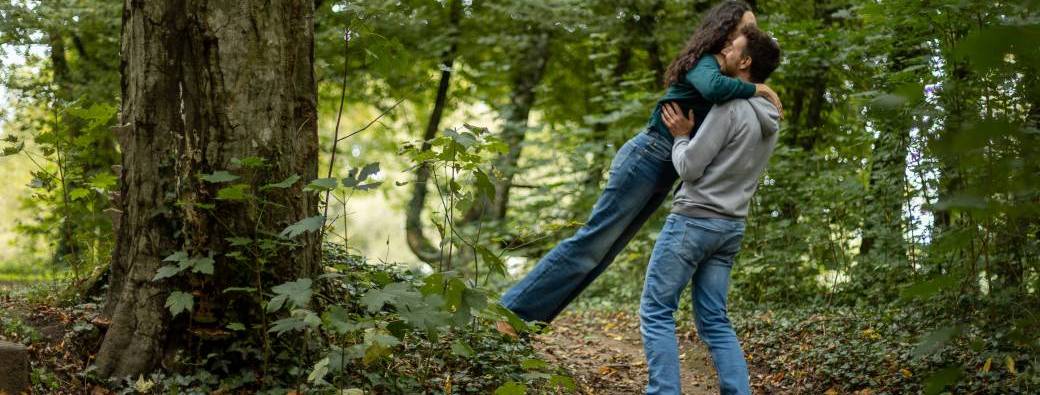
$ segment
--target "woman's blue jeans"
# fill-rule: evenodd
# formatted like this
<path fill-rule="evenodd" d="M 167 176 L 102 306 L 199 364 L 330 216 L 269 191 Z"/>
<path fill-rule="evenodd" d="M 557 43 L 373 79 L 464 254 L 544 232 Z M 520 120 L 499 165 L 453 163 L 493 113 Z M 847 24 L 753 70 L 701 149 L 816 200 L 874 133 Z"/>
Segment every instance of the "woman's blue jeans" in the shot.
<path fill-rule="evenodd" d="M 718 374 L 721 394 L 750 394 L 748 371 L 744 355 L 727 315 L 727 293 L 734 257 L 740 248 L 745 226 L 743 221 L 705 218 L 692 218 L 673 213 L 668 216 L 665 225 L 656 242 L 647 271 L 640 306 L 641 332 L 648 363 L 649 379 L 646 394 L 680 394 L 680 364 L 675 329 L 674 313 L 678 306 L 680 296 L 687 283 L 693 282 L 693 302 L 696 328 L 699 336 L 708 346 Z"/>
<path fill-rule="evenodd" d="M 643 132 L 628 140 L 613 158 L 606 188 L 598 199 L 587 222 L 571 237 L 561 242 L 540 260 L 536 267 L 502 296 L 501 303 L 525 320 L 550 322 L 597 277 L 601 274 L 664 200 L 677 177 L 670 159 L 672 144 L 666 137 L 653 132 Z"/>

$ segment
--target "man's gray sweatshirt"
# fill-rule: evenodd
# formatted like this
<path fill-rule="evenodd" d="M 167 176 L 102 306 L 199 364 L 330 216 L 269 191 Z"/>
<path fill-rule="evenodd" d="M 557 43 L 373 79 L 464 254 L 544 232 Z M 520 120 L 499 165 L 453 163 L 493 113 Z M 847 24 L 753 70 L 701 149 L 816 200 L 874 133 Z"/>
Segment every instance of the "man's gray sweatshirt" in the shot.
<path fill-rule="evenodd" d="M 746 217 L 749 201 L 757 188 L 759 180 L 767 165 L 778 138 L 779 116 L 778 110 L 764 98 L 754 97 L 749 99 L 736 99 L 714 106 L 703 121 L 701 126 L 693 138 L 687 137 L 675 138 L 672 150 L 672 162 L 683 184 L 674 197 L 672 212 L 696 218 L 742 219 Z"/>

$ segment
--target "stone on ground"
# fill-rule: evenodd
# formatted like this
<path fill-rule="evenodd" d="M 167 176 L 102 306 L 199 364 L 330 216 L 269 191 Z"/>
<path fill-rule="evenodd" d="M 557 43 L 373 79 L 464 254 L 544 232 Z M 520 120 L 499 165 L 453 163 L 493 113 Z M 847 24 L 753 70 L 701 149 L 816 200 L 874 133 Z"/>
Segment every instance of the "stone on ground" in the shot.
<path fill-rule="evenodd" d="M 29 393 L 30 389 L 30 368 L 28 356 L 28 350 L 23 346 L 19 344 L 2 341 L 0 341 L 0 394 L 5 394 L 14 395 L 18 394 Z"/>

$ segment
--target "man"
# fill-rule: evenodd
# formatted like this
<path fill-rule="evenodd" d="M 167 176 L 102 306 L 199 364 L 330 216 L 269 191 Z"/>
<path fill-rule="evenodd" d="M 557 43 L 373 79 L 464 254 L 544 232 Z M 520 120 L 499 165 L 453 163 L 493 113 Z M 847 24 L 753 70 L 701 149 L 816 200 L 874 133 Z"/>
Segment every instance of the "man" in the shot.
<path fill-rule="evenodd" d="M 665 107 L 664 120 L 675 139 L 672 150 L 672 162 L 683 183 L 674 198 L 673 208 L 655 245 L 647 271 L 640 307 L 641 330 L 649 371 L 647 394 L 680 394 L 679 358 L 673 316 L 686 283 L 692 280 L 694 287 L 693 298 L 698 334 L 711 351 L 723 394 L 750 394 L 747 365 L 741 348 L 727 316 L 727 296 L 730 273 L 735 256 L 740 247 L 748 205 L 776 143 L 779 114 L 777 108 L 764 99 L 756 97 L 749 99 L 735 99 L 713 107 L 692 139 L 689 135 L 695 120 L 683 116 L 675 105 Z M 752 83 L 763 83 L 779 65 L 780 49 L 771 37 L 750 25 L 717 57 L 724 73 Z"/>

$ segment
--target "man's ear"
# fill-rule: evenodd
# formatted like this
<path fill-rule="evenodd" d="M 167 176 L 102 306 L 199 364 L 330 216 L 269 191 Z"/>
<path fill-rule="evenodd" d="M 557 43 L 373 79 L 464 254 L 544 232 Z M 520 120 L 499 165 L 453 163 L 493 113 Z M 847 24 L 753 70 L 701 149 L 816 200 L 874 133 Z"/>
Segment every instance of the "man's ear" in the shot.
<path fill-rule="evenodd" d="M 750 69 L 753 59 L 749 56 L 743 56 L 740 61 L 738 65 L 738 66 L 740 70 L 746 70 Z"/>

